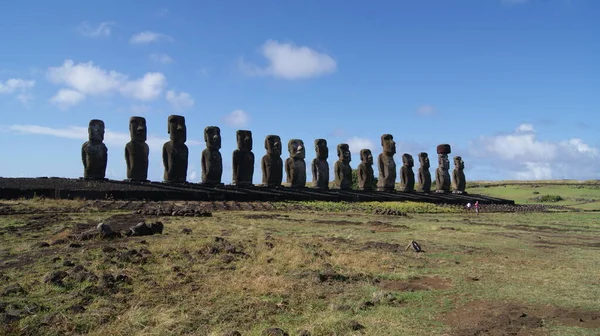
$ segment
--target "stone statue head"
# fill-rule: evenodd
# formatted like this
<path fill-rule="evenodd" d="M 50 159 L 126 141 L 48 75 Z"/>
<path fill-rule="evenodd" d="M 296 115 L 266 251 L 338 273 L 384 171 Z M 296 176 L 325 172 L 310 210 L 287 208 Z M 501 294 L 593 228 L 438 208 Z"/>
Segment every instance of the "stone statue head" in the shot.
<path fill-rule="evenodd" d="M 265 139 L 265 148 L 267 151 L 267 153 L 276 156 L 280 156 L 282 151 L 282 146 L 280 137 L 276 135 L 268 135 Z"/>
<path fill-rule="evenodd" d="M 413 158 L 410 154 L 406 153 L 405 152 L 402 156 L 402 161 L 404 166 L 412 168 L 413 166 L 414 168 L 414 162 Z"/>
<path fill-rule="evenodd" d="M 436 149 L 438 154 L 438 163 L 440 168 L 447 170 L 449 169 L 449 163 L 448 156 L 451 152 L 451 146 L 448 144 L 439 144 Z"/>
<path fill-rule="evenodd" d="M 253 145 L 252 132 L 248 130 L 238 130 L 236 133 L 237 143 L 238 149 L 242 151 L 251 151 L 253 147 Z"/>
<path fill-rule="evenodd" d="M 421 167 L 425 169 L 429 169 L 430 167 L 430 161 L 426 152 L 422 152 L 418 154 L 418 155 Z"/>
<path fill-rule="evenodd" d="M 178 115 L 170 115 L 168 118 L 168 132 L 172 141 L 179 143 L 186 143 L 187 131 L 185 121 L 185 117 Z"/>
<path fill-rule="evenodd" d="M 360 152 L 361 162 L 371 165 L 373 164 L 373 157 L 370 149 L 362 149 Z"/>
<path fill-rule="evenodd" d="M 339 159 L 348 164 L 351 160 L 351 153 L 349 149 L 349 145 L 344 143 L 340 144 L 338 144 L 337 149 L 337 154 Z"/>
<path fill-rule="evenodd" d="M 459 169 L 459 170 L 463 170 L 464 168 L 464 161 L 463 161 L 461 156 L 455 156 L 454 159 L 454 163 L 455 167 Z"/>
<path fill-rule="evenodd" d="M 141 142 L 145 142 L 147 139 L 147 132 L 146 119 L 142 117 L 136 116 L 130 117 L 129 126 L 131 140 Z"/>
<path fill-rule="evenodd" d="M 207 148 L 218 150 L 221 148 L 221 141 L 220 128 L 216 126 L 209 126 L 205 128 L 204 133 L 204 138 Z"/>
<path fill-rule="evenodd" d="M 315 145 L 316 156 L 318 159 L 325 160 L 328 158 L 328 150 L 327 141 L 324 139 L 316 139 L 314 143 Z"/>
<path fill-rule="evenodd" d="M 105 129 L 105 125 L 103 121 L 101 120 L 96 119 L 92 119 L 89 123 L 88 130 L 88 136 L 90 141 L 95 141 L 102 142 L 104 139 Z"/>
<path fill-rule="evenodd" d="M 383 148 L 383 151 L 385 154 L 392 155 L 396 153 L 396 144 L 393 140 L 393 136 L 390 134 L 383 134 L 381 137 L 381 144 Z"/>
<path fill-rule="evenodd" d="M 302 160 L 305 158 L 305 149 L 303 141 L 299 139 L 290 139 L 288 143 L 288 151 L 290 155 L 291 158 Z"/>

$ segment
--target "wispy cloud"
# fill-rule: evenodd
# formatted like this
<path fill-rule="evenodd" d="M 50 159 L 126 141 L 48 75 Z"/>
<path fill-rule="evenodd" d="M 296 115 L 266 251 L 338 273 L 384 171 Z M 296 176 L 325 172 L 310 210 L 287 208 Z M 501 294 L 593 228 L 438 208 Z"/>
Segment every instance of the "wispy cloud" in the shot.
<path fill-rule="evenodd" d="M 169 90 L 166 94 L 166 99 L 171 105 L 175 110 L 182 110 L 187 109 L 193 106 L 195 102 L 194 101 L 189 93 L 183 92 L 178 93 L 173 90 Z"/>
<path fill-rule="evenodd" d="M 116 24 L 113 22 L 102 22 L 95 26 L 90 25 L 88 22 L 84 22 L 79 25 L 77 29 L 79 33 L 83 36 L 94 38 L 101 37 L 110 37 L 112 28 Z"/>
<path fill-rule="evenodd" d="M 155 62 L 158 63 L 165 64 L 169 64 L 174 62 L 174 59 L 168 55 L 164 53 L 153 53 L 151 54 L 150 55 L 150 59 Z"/>
<path fill-rule="evenodd" d="M 164 41 L 172 42 L 175 40 L 170 36 L 165 34 L 154 32 L 149 31 L 145 31 L 133 35 L 130 39 L 130 44 L 148 44 L 148 43 Z"/>
<path fill-rule="evenodd" d="M 358 137 L 350 137 L 346 142 L 349 146 L 350 151 L 353 153 L 358 154 L 363 149 L 367 149 L 374 150 L 375 148 L 375 144 L 371 139 Z"/>
<path fill-rule="evenodd" d="M 417 114 L 423 116 L 430 116 L 435 115 L 438 113 L 436 108 L 434 106 L 430 105 L 421 105 L 417 110 Z"/>
<path fill-rule="evenodd" d="M 233 111 L 227 115 L 225 116 L 224 121 L 227 125 L 234 127 L 245 127 L 249 124 L 250 118 L 249 114 L 245 111 L 240 109 Z"/>
<path fill-rule="evenodd" d="M 35 85 L 35 80 L 27 80 L 19 78 L 12 78 L 5 81 L 4 82 L 0 81 L 0 94 L 9 94 L 7 95 L 16 94 L 17 101 L 18 100 L 25 105 L 26 105 L 31 101 L 33 97 L 30 91 Z"/>
<path fill-rule="evenodd" d="M 306 46 L 297 46 L 291 43 L 283 43 L 273 40 L 267 40 L 261 47 L 261 53 L 266 59 L 269 64 L 265 67 L 261 67 L 251 63 L 246 62 L 243 58 L 239 58 L 238 65 L 243 73 L 249 76 L 269 76 L 289 80 L 296 80 L 322 76 L 333 73 L 337 71 L 337 62 L 330 56 L 324 53 L 318 52 Z"/>

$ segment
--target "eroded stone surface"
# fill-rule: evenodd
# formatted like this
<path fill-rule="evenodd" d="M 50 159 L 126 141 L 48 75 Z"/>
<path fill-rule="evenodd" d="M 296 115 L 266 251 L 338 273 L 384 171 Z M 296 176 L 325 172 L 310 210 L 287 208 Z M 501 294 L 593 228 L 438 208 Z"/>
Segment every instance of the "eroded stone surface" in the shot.
<path fill-rule="evenodd" d="M 454 156 L 454 163 L 455 167 L 453 171 L 454 191 L 452 192 L 461 194 L 465 193 L 466 184 L 466 180 L 464 172 L 464 162 L 461 156 Z"/>
<path fill-rule="evenodd" d="M 430 161 L 427 153 L 423 152 L 422 151 L 419 155 L 420 166 L 418 172 L 418 179 L 420 191 L 426 192 L 430 192 L 431 188 L 431 174 L 429 170 L 430 168 Z"/>
<path fill-rule="evenodd" d="M 185 183 L 187 180 L 188 158 L 189 153 L 187 145 L 185 145 L 187 135 L 187 131 L 185 121 L 185 117 L 177 115 L 172 115 L 168 117 L 168 132 L 170 136 L 170 140 L 164 144 L 162 153 L 164 170 L 164 181 L 168 183 Z"/>
<path fill-rule="evenodd" d="M 103 143 L 105 131 L 105 125 L 102 120 L 94 119 L 89 122 L 88 133 L 89 140 L 82 145 L 82 160 L 84 168 L 84 179 L 95 180 L 104 180 L 107 166 L 108 151 L 106 145 Z"/>
<path fill-rule="evenodd" d="M 281 158 L 282 149 L 281 138 L 276 135 L 268 135 L 265 139 L 265 148 L 267 152 L 263 157 L 261 161 L 262 175 L 262 185 L 270 187 L 278 187 L 282 185 L 283 171 L 283 161 Z"/>
<path fill-rule="evenodd" d="M 409 154 L 405 153 L 402 157 L 403 165 L 400 170 L 401 180 L 401 190 L 405 192 L 414 192 L 415 177 L 413 171 L 414 163 L 413 157 Z"/>
<path fill-rule="evenodd" d="M 358 167 L 357 176 L 358 174 L 358 186 L 359 190 L 373 190 L 374 175 L 374 171 L 372 167 L 373 163 L 373 157 L 371 151 L 368 149 L 362 149 L 360 152 L 361 162 Z"/>
<path fill-rule="evenodd" d="M 252 132 L 248 130 L 239 130 L 236 132 L 237 148 L 233 153 L 232 163 L 233 169 L 233 175 L 232 182 L 236 185 L 252 185 L 253 178 L 255 157 L 252 151 L 253 145 Z"/>
<path fill-rule="evenodd" d="M 449 163 L 448 156 L 451 152 L 451 147 L 447 144 L 442 144 L 437 146 L 438 162 L 438 167 L 436 170 L 436 193 L 446 193 L 450 191 L 450 185 L 451 183 L 449 171 Z"/>
<path fill-rule="evenodd" d="M 207 126 L 204 131 L 204 138 L 207 148 L 203 150 L 201 159 L 202 173 L 202 183 L 214 185 L 221 184 L 222 172 L 223 172 L 222 161 L 222 157 L 220 152 L 221 144 L 220 128 L 216 126 Z"/>
<path fill-rule="evenodd" d="M 130 181 L 147 181 L 149 159 L 149 147 L 146 142 L 147 138 L 147 131 L 146 120 L 142 117 L 135 116 L 130 118 L 129 127 L 131 141 L 126 144 L 125 149 L 125 158 L 127 169 L 127 179 Z"/>
<path fill-rule="evenodd" d="M 396 165 L 394 159 L 394 155 L 396 152 L 396 145 L 391 134 L 383 134 L 381 137 L 381 144 L 383 148 L 383 152 L 378 157 L 378 164 L 379 174 L 377 188 L 380 191 L 395 191 L 396 171 Z"/>
<path fill-rule="evenodd" d="M 288 143 L 288 150 L 290 157 L 286 159 L 286 163 L 285 167 L 287 178 L 287 182 L 291 188 L 302 188 L 306 187 L 306 174 L 305 153 L 305 149 L 303 141 L 299 139 L 291 139 Z"/>
<path fill-rule="evenodd" d="M 312 162 L 311 167 L 313 178 L 313 187 L 321 189 L 329 189 L 329 165 L 327 161 L 329 152 L 328 150 L 327 141 L 324 139 L 315 139 L 315 147 L 316 157 Z"/>
<path fill-rule="evenodd" d="M 351 159 L 351 153 L 348 144 L 342 143 L 337 146 L 337 151 L 338 159 L 334 165 L 335 177 L 335 186 L 340 189 L 345 190 L 350 190 L 352 187 L 352 169 L 350 165 Z"/>

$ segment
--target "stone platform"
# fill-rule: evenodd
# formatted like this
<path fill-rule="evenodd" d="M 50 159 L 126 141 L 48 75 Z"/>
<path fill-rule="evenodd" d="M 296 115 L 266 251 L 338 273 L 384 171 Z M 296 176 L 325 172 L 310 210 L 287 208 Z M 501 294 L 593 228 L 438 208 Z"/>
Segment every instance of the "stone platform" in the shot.
<path fill-rule="evenodd" d="M 12 199 L 38 197 L 43 197 L 57 199 L 104 199 L 127 200 L 168 201 L 178 200 L 187 201 L 236 201 L 240 202 L 249 201 L 334 201 L 358 202 L 377 201 L 407 201 L 424 202 L 440 204 L 464 204 L 478 200 L 480 204 L 514 204 L 515 201 L 471 194 L 442 194 L 414 192 L 415 193 L 367 191 L 320 190 L 306 187 L 300 189 L 287 187 L 271 188 L 257 186 L 243 187 L 224 185 L 212 187 L 194 183 L 178 184 L 168 184 L 156 182 L 136 183 L 115 180 L 97 181 L 89 181 L 77 179 L 39 177 L 41 178 L 0 178 L 0 199 Z"/>

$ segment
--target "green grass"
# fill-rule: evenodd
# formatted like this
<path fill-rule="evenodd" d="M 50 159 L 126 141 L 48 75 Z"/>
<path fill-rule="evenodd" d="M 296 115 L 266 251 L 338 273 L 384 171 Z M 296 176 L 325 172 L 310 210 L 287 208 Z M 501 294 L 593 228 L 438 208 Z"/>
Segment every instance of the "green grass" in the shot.
<path fill-rule="evenodd" d="M 348 203 L 303 202 L 293 204 L 298 211 L 273 210 L 269 212 L 216 211 L 211 218 L 164 217 L 165 231 L 162 235 L 124 238 L 106 242 L 97 240 L 83 242 L 81 247 L 69 247 L 68 243 L 42 248 L 32 247 L 33 243 L 67 236 L 76 223 L 101 220 L 119 212 L 97 212 L 74 214 L 31 231 L 32 215 L 0 216 L 0 275 L 3 279 L 0 294 L 8 285 L 19 284 L 27 293 L 0 296 L 0 315 L 13 310 L 25 311 L 20 320 L 0 326 L 0 335 L 222 335 L 225 331 L 238 330 L 244 335 L 261 335 L 264 328 L 279 327 L 293 335 L 307 329 L 314 335 L 433 335 L 452 334 L 462 327 L 462 320 L 447 317 L 474 302 L 519 305 L 532 316 L 539 307 L 553 306 L 583 314 L 588 311 L 600 312 L 600 283 L 597 274 L 597 255 L 600 248 L 600 224 L 595 213 L 579 212 L 545 213 L 483 213 L 479 215 L 456 212 L 454 208 L 415 203 Z M 126 275 L 132 282 L 115 284 L 114 290 L 96 291 L 102 281 L 75 281 L 73 267 L 62 265 L 67 259 L 101 278 L 105 274 Z M 597 335 L 600 329 L 549 319 L 538 332 L 545 335 Z M 62 285 L 45 284 L 42 280 L 47 273 L 61 269 L 69 274 Z M 407 212 L 409 216 L 374 215 L 371 211 L 383 208 Z M 20 208 L 49 209 L 50 205 L 37 201 L 21 201 Z M 425 253 L 417 253 L 404 249 L 411 240 L 418 241 Z M 484 311 L 469 311 L 463 319 L 483 318 Z M 352 331 L 350 323 L 353 319 L 365 327 L 362 331 Z M 132 250 L 138 251 L 131 259 L 118 255 Z M 86 307 L 84 312 L 71 312 L 73 306 Z M 117 252 L 104 251 L 104 247 L 115 247 Z M 52 201 L 52 207 L 60 207 L 62 202 Z M 182 233 L 183 228 L 193 229 L 191 234 Z M 222 237 L 227 242 L 216 242 L 215 237 Z M 140 254 L 144 248 L 151 254 Z"/>

